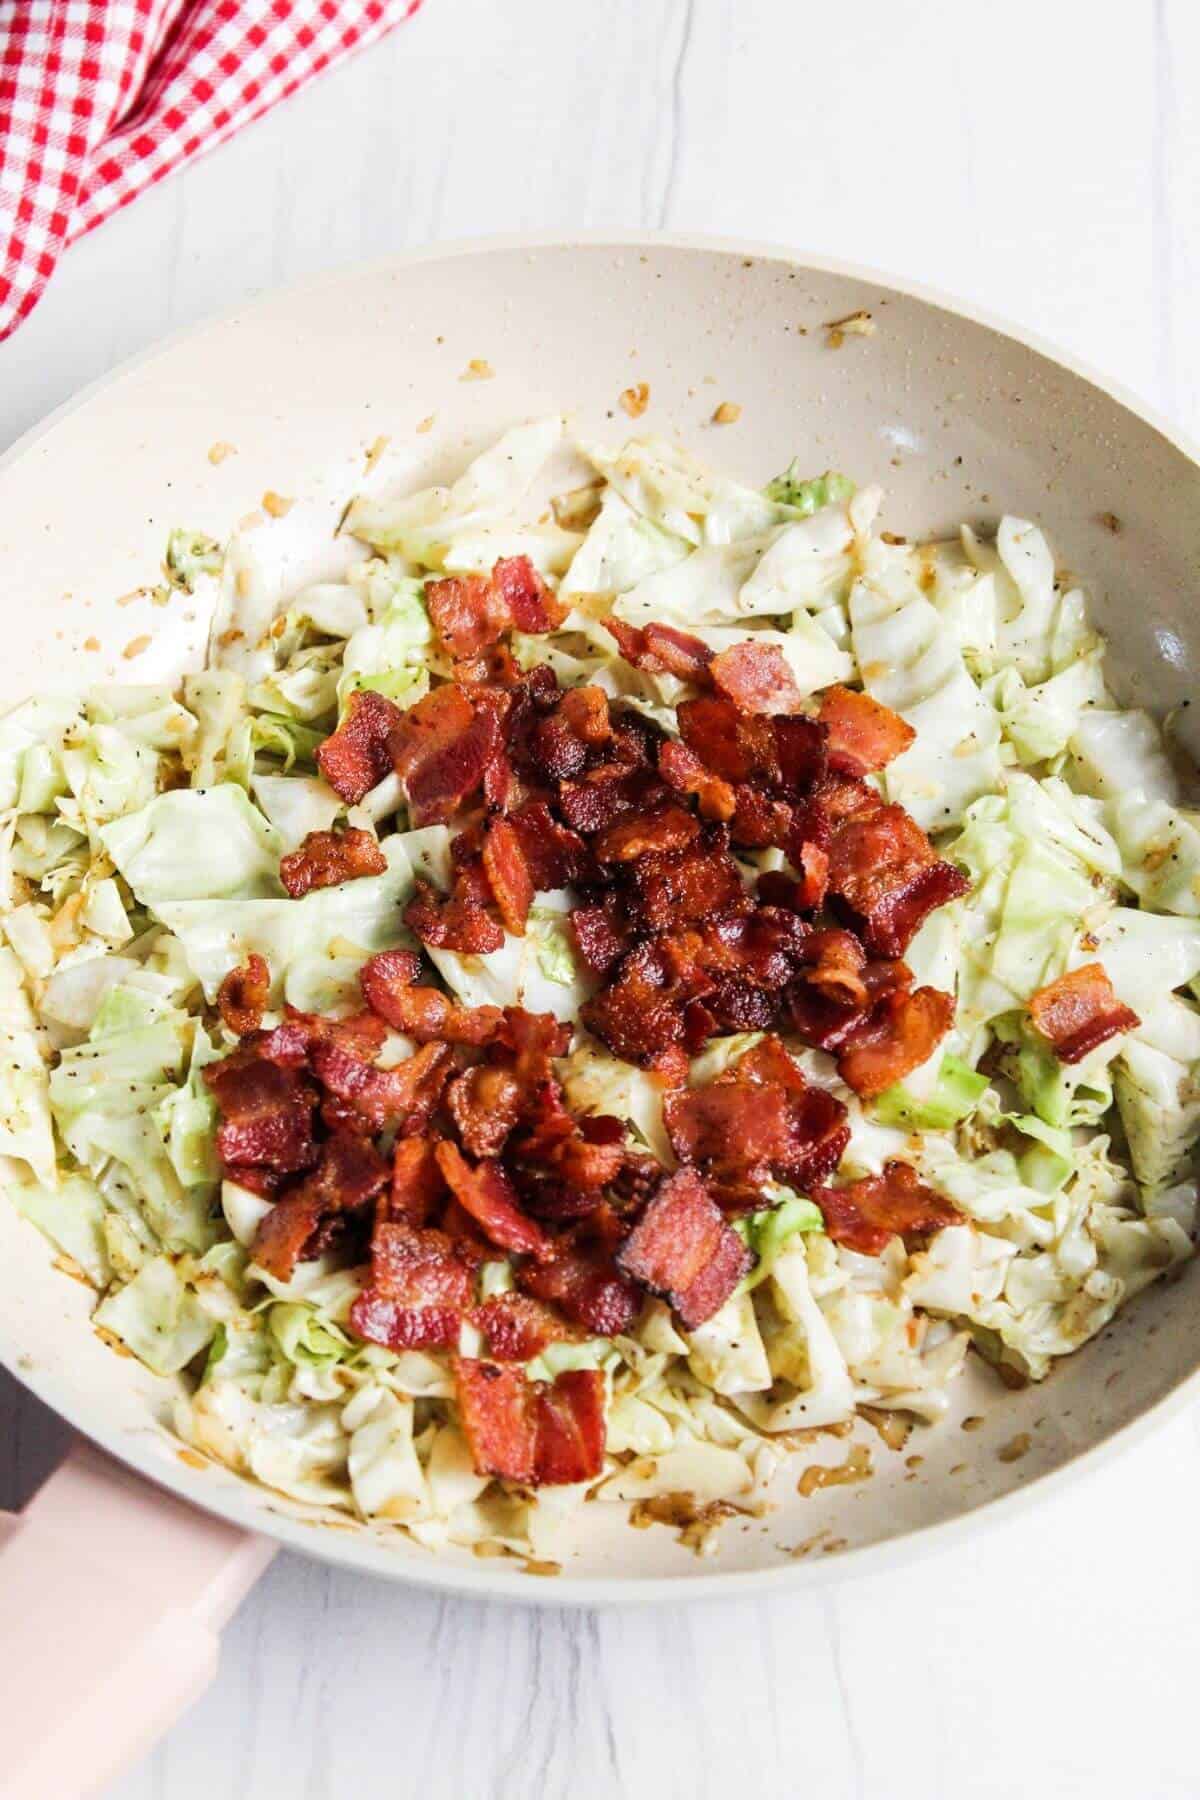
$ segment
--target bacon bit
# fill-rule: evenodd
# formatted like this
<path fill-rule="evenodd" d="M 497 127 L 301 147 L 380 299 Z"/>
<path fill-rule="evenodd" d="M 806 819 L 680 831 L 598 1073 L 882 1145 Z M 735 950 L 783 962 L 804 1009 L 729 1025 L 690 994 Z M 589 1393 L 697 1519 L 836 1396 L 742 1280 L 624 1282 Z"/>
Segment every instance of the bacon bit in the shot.
<path fill-rule="evenodd" d="M 515 1272 L 518 1287 L 557 1308 L 568 1320 L 595 1335 L 612 1337 L 628 1330 L 639 1312 L 640 1294 L 608 1256 L 576 1250 L 564 1238 L 555 1239 L 553 1259 L 542 1264 L 524 1264 Z"/>
<path fill-rule="evenodd" d="M 522 1106 L 521 1084 L 509 1069 L 484 1064 L 471 1068 L 452 1082 L 447 1092 L 447 1105 L 464 1147 L 472 1156 L 486 1158 L 498 1156 L 521 1116 Z"/>
<path fill-rule="evenodd" d="M 464 954 L 486 954 L 502 948 L 504 941 L 503 928 L 487 912 L 477 899 L 470 896 L 442 895 L 427 882 L 417 879 L 414 894 L 404 910 L 405 921 L 420 940 L 434 947 L 452 949 Z"/>
<path fill-rule="evenodd" d="M 581 780 L 560 780 L 558 795 L 559 810 L 573 831 L 580 834 L 592 835 L 605 829 L 626 813 L 636 808 L 649 811 L 667 798 L 667 791 L 647 769 L 610 763 L 593 769 Z"/>
<path fill-rule="evenodd" d="M 389 735 L 391 763 L 405 785 L 413 826 L 446 821 L 481 786 L 488 764 L 501 746 L 497 720 L 492 710 L 477 710 L 464 690 L 452 683 L 434 690 L 401 715 L 392 707 L 395 718 Z"/>
<path fill-rule="evenodd" d="M 866 694 L 839 685 L 827 689 L 822 696 L 819 718 L 828 731 L 829 764 L 834 771 L 852 776 L 861 776 L 884 768 L 914 742 L 917 733 L 904 719 Z"/>
<path fill-rule="evenodd" d="M 768 1038 L 721 1076 L 704 1086 L 668 1094 L 663 1103 L 664 1118 L 672 1146 L 683 1163 L 696 1164 L 736 1202 L 742 1204 L 773 1178 L 805 1186 L 836 1168 L 849 1137 L 844 1105 L 826 1090 L 809 1085 L 778 1039 Z"/>
<path fill-rule="evenodd" d="M 868 990 L 861 976 L 867 962 L 866 954 L 857 938 L 847 930 L 827 929 L 812 932 L 804 940 L 800 949 L 803 966 L 801 979 L 829 999 L 858 1009 L 868 1004 Z"/>
<path fill-rule="evenodd" d="M 668 1299 L 686 1329 L 694 1329 L 717 1312 L 752 1265 L 754 1256 L 726 1220 L 695 1170 L 684 1169 L 664 1181 L 639 1222 L 616 1255 L 619 1269 Z"/>
<path fill-rule="evenodd" d="M 554 819 L 545 802 L 530 802 L 509 816 L 509 822 L 518 839 L 535 890 L 544 892 L 588 882 L 595 876 L 594 860 L 583 838 Z"/>
<path fill-rule="evenodd" d="M 604 1378 L 598 1370 L 565 1371 L 553 1384 L 529 1384 L 520 1368 L 458 1356 L 455 1360 L 457 1396 L 462 1424 L 477 1472 L 531 1486 L 569 1484 L 592 1479 L 602 1472 L 604 1444 Z"/>
<path fill-rule="evenodd" d="M 693 814 L 677 806 L 669 806 L 659 811 L 623 819 L 598 836 L 593 848 L 599 863 L 630 864 L 649 852 L 667 853 L 684 849 L 698 838 L 701 829 Z"/>
<path fill-rule="evenodd" d="M 123 659 L 132 660 L 141 655 L 149 646 L 152 640 L 150 635 L 144 634 L 129 641 L 122 651 Z"/>
<path fill-rule="evenodd" d="M 265 959 L 257 953 L 250 953 L 245 963 L 228 971 L 218 988 L 217 1007 L 225 1024 L 235 1036 L 244 1037 L 260 1028 L 270 989 L 270 971 Z"/>
<path fill-rule="evenodd" d="M 254 1241 L 253 1260 L 281 1282 L 289 1280 L 319 1224 L 324 1210 L 320 1198 L 301 1190 L 276 1201 L 260 1222 Z"/>
<path fill-rule="evenodd" d="M 696 754 L 681 741 L 668 739 L 659 748 L 658 769 L 665 782 L 678 792 L 696 797 L 701 817 L 724 823 L 733 817 L 737 804 L 737 798 L 733 786 L 707 769 Z"/>
<path fill-rule="evenodd" d="M 846 819 L 835 829 L 830 850 L 829 889 L 861 928 L 866 949 L 881 957 L 900 957 L 929 912 L 968 891 L 969 881 L 955 866 L 939 860 L 925 833 L 901 806 L 885 806 L 864 816 Z"/>
<path fill-rule="evenodd" d="M 623 390 L 619 396 L 619 404 L 629 417 L 637 418 L 643 415 L 649 403 L 650 389 L 648 383 L 642 382 Z"/>
<path fill-rule="evenodd" d="M 1103 965 L 1096 961 L 1069 972 L 1041 988 L 1028 1003 L 1033 1026 L 1048 1040 L 1059 1062 L 1075 1064 L 1113 1036 L 1135 1028 L 1141 1023 L 1137 1014 L 1118 999 Z"/>
<path fill-rule="evenodd" d="M 506 819 L 498 818 L 490 821 L 486 830 L 482 854 L 483 863 L 505 930 L 516 936 L 523 936 L 534 896 L 534 886 L 522 847 L 520 835 Z"/>
<path fill-rule="evenodd" d="M 854 1024 L 837 1048 L 839 1074 L 860 1096 L 869 1097 L 881 1093 L 926 1061 L 953 1023 L 954 998 L 927 985 L 911 992 L 895 991 L 881 996 L 867 1017 Z"/>
<path fill-rule="evenodd" d="M 750 910 L 752 902 L 746 893 L 736 864 L 725 847 L 725 827 L 707 826 L 697 841 L 683 849 L 667 853 L 647 853 L 629 867 L 636 907 L 644 926 L 652 932 L 667 932 L 688 921 Z"/>
<path fill-rule="evenodd" d="M 356 1299 L 350 1313 L 350 1326 L 360 1337 L 393 1349 L 456 1347 L 462 1320 L 470 1309 L 474 1287 L 475 1260 L 467 1246 L 438 1231 L 385 1220 L 376 1224 L 372 1239 L 370 1281 Z"/>
<path fill-rule="evenodd" d="M 262 496 L 261 505 L 263 510 L 271 517 L 277 519 L 284 517 L 291 509 L 294 503 L 292 499 L 280 495 L 273 490 L 268 490 Z"/>
<path fill-rule="evenodd" d="M 436 1156 L 436 1141 L 428 1137 L 416 1135 L 397 1139 L 393 1152 L 391 1179 L 385 1221 L 420 1227 L 426 1224 L 446 1190 Z"/>
<path fill-rule="evenodd" d="M 448 1047 L 432 1043 L 417 1051 L 413 1057 L 390 1069 L 379 1069 L 348 1050 L 332 1044 L 315 1046 L 311 1061 L 317 1077 L 335 1098 L 343 1102 L 375 1129 L 398 1123 L 404 1136 L 423 1129 L 436 1108 L 452 1071 Z"/>
<path fill-rule="evenodd" d="M 539 1226 L 520 1209 L 516 1192 L 508 1176 L 497 1161 L 489 1158 L 470 1166 L 452 1143 L 444 1141 L 437 1146 L 437 1159 L 444 1179 L 459 1203 L 480 1226 L 490 1241 L 502 1249 L 544 1260 L 551 1254 L 552 1245 Z"/>
<path fill-rule="evenodd" d="M 640 945 L 624 957 L 615 980 L 602 992 L 584 1004 L 580 1012 L 584 1023 L 615 1055 L 644 1067 L 650 1065 L 658 1054 L 678 1043 L 683 1033 L 683 1022 L 677 994 L 661 954 L 652 944 Z M 572 914 L 577 940 L 583 943 L 579 913 Z"/>
<path fill-rule="evenodd" d="M 733 701 L 725 695 L 700 695 L 677 706 L 677 718 L 683 741 L 709 769 L 729 782 L 738 783 L 758 778 L 774 781 L 780 772 L 775 733 L 769 720 L 745 715 Z"/>
<path fill-rule="evenodd" d="M 540 1355 L 549 1343 L 563 1340 L 571 1335 L 562 1321 L 549 1308 L 533 1298 L 513 1291 L 494 1295 L 474 1309 L 473 1322 L 486 1338 L 489 1357 L 496 1361 L 525 1363 Z"/>
<path fill-rule="evenodd" d="M 599 905 L 574 909 L 569 916 L 572 929 L 580 956 L 593 973 L 603 974 L 616 965 L 630 948 L 631 938 L 628 925 L 620 920 L 616 901 L 607 896 Z"/>
<path fill-rule="evenodd" d="M 216 1133 L 217 1152 L 225 1165 L 265 1165 L 278 1175 L 302 1171 L 317 1160 L 318 1149 L 312 1135 L 312 1120 L 317 1098 L 316 1090 L 299 1071 L 259 1058 L 250 1044 L 204 1069 L 204 1080 L 213 1093 L 223 1120 Z"/>
<path fill-rule="evenodd" d="M 636 667 L 650 673 L 669 673 L 684 681 L 705 683 L 715 655 L 702 640 L 677 628 L 653 623 L 643 629 L 632 626 L 612 617 L 601 622 L 617 643 L 621 657 Z"/>
<path fill-rule="evenodd" d="M 335 731 L 317 748 L 316 761 L 321 774 L 340 797 L 355 806 L 393 769 L 389 741 L 405 715 L 390 701 L 373 689 L 356 690 L 350 697 L 346 713 Z"/>
<path fill-rule="evenodd" d="M 725 401 L 719 404 L 712 415 L 712 423 L 718 425 L 728 425 L 738 422 L 742 413 L 742 408 L 740 404 Z"/>
<path fill-rule="evenodd" d="M 395 1029 L 419 1043 L 436 1042 L 481 1046 L 494 1039 L 504 1019 L 500 1007 L 463 1008 L 437 989 L 413 985 L 421 964 L 417 954 L 403 949 L 379 952 L 364 964 L 359 977 L 364 997 L 371 1009 Z"/>
<path fill-rule="evenodd" d="M 372 833 L 361 828 L 347 827 L 341 831 L 321 830 L 309 832 L 298 848 L 283 857 L 280 864 L 280 878 L 289 896 L 298 898 L 314 890 L 337 886 L 347 881 L 386 873 L 388 864 L 377 839 Z"/>
<path fill-rule="evenodd" d="M 560 603 L 525 555 L 497 560 L 489 576 L 473 574 L 430 582 L 426 589 L 426 603 L 437 634 L 451 656 L 469 658 L 495 645 L 509 627 L 531 634 L 545 633 L 562 622 L 568 609 Z"/>
<path fill-rule="evenodd" d="M 803 711 L 805 702 L 790 666 L 778 645 L 757 643 L 750 639 L 723 651 L 712 660 L 710 672 L 714 684 L 745 713 L 753 715 L 799 714 Z"/>
<path fill-rule="evenodd" d="M 910 1165 L 889 1160 L 880 1175 L 866 1177 L 838 1188 L 813 1186 L 809 1191 L 824 1216 L 827 1233 L 833 1240 L 869 1257 L 880 1254 L 893 1236 L 901 1236 L 910 1249 L 942 1229 L 962 1222 L 962 1215 L 949 1201 L 921 1182 Z"/>

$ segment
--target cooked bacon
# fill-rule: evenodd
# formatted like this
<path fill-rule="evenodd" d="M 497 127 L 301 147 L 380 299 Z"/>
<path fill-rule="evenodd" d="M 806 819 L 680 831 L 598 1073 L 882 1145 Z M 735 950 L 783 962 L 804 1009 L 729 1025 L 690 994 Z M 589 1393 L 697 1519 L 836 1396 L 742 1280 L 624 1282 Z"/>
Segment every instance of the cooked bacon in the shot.
<path fill-rule="evenodd" d="M 722 1189 L 731 1204 L 743 1204 L 772 1178 L 804 1186 L 835 1169 L 849 1138 L 844 1105 L 824 1089 L 810 1086 L 777 1039 L 768 1038 L 712 1083 L 667 1094 L 663 1103 L 664 1120 L 675 1152 L 683 1163 L 697 1165 Z"/>
<path fill-rule="evenodd" d="M 830 851 L 829 889 L 860 929 L 865 946 L 872 954 L 884 957 L 901 957 L 928 912 L 968 891 L 969 882 L 955 866 L 939 860 L 925 833 L 902 807 L 884 806 L 864 817 L 847 818 L 835 828 Z"/>
<path fill-rule="evenodd" d="M 461 1419 L 476 1471 L 529 1486 L 573 1484 L 602 1474 L 605 1435 L 603 1374 L 594 1370 L 569 1371 L 559 1375 L 553 1384 L 531 1384 L 516 1366 L 459 1357 L 455 1364 L 457 1395 Z"/>
<path fill-rule="evenodd" d="M 423 1348 L 456 1348 L 462 1322 L 472 1304 L 476 1261 L 469 1247 L 442 1232 L 385 1219 L 376 1223 L 371 1244 L 370 1281 L 352 1304 L 350 1326 L 360 1337 L 395 1350 Z"/>
<path fill-rule="evenodd" d="M 668 1299 L 686 1329 L 695 1329 L 718 1310 L 753 1264 L 752 1254 L 726 1220 L 701 1178 L 693 1169 L 683 1169 L 665 1180 L 616 1256 L 621 1271 Z"/>
<path fill-rule="evenodd" d="M 593 847 L 597 859 L 603 864 L 620 864 L 629 863 L 650 852 L 665 853 L 684 849 L 699 837 L 700 827 L 695 815 L 677 806 L 668 806 L 652 813 L 627 815 L 598 836 Z"/>
<path fill-rule="evenodd" d="M 708 825 L 696 842 L 679 851 L 644 854 L 631 865 L 632 890 L 641 920 L 649 931 L 668 932 L 691 920 L 710 918 L 719 914 L 751 909 L 752 901 L 746 893 L 738 867 L 725 846 L 725 827 Z"/>
<path fill-rule="evenodd" d="M 658 769 L 665 782 L 678 792 L 696 797 L 701 817 L 724 823 L 732 818 L 738 801 L 733 786 L 707 769 L 698 756 L 681 741 L 668 738 L 659 748 Z"/>
<path fill-rule="evenodd" d="M 447 1190 L 436 1157 L 436 1139 L 420 1134 L 396 1139 L 393 1151 L 391 1178 L 385 1215 L 386 1220 L 420 1227 L 426 1224 Z"/>
<path fill-rule="evenodd" d="M 251 953 L 243 964 L 229 970 L 220 983 L 217 996 L 217 1007 L 225 1024 L 231 1032 L 241 1038 L 259 1030 L 268 1001 L 270 988 L 270 971 L 265 959 L 257 953 Z"/>
<path fill-rule="evenodd" d="M 531 801 L 512 814 L 508 821 L 517 838 L 535 891 L 547 892 L 588 881 L 596 875 L 594 859 L 584 839 L 554 818 L 545 802 Z"/>
<path fill-rule="evenodd" d="M 316 761 L 321 774 L 340 797 L 351 805 L 357 805 L 392 769 L 391 740 L 405 715 L 390 700 L 372 689 L 362 689 L 350 696 L 345 714 L 337 728 L 316 750 Z"/>
<path fill-rule="evenodd" d="M 884 803 L 878 791 L 868 783 L 860 778 L 829 771 L 816 779 L 812 788 L 812 801 L 819 806 L 833 827 L 850 818 L 865 818 L 882 810 Z"/>
<path fill-rule="evenodd" d="M 473 1322 L 486 1337 L 488 1357 L 500 1362 L 527 1362 L 540 1354 L 549 1343 L 563 1340 L 571 1335 L 567 1326 L 550 1308 L 531 1297 L 514 1291 L 506 1291 L 492 1296 L 474 1309 Z"/>
<path fill-rule="evenodd" d="M 879 1255 L 893 1237 L 899 1235 L 911 1249 L 942 1228 L 961 1223 L 961 1214 L 947 1199 L 919 1181 L 915 1171 L 904 1162 L 888 1161 L 880 1175 L 867 1177 L 840 1187 L 813 1187 L 811 1196 L 824 1215 L 826 1231 L 833 1240 L 867 1256 Z"/>
<path fill-rule="evenodd" d="M 551 1253 L 550 1242 L 537 1224 L 520 1209 L 517 1193 L 504 1169 L 494 1159 L 484 1159 L 473 1166 L 467 1163 L 455 1145 L 444 1140 L 437 1148 L 437 1159 L 444 1178 L 458 1202 L 480 1226 L 488 1239 L 502 1249 L 543 1259 Z"/>
<path fill-rule="evenodd" d="M 348 1050 L 332 1044 L 317 1045 L 312 1052 L 312 1065 L 319 1080 L 334 1097 L 348 1105 L 376 1130 L 397 1123 L 403 1135 L 423 1130 L 439 1103 L 452 1068 L 448 1046 L 429 1043 L 405 1061 L 391 1068 L 381 1069 Z"/>
<path fill-rule="evenodd" d="M 498 1156 L 522 1114 L 522 1086 L 513 1072 L 503 1067 L 482 1064 L 465 1072 L 454 1080 L 447 1090 L 446 1101 L 463 1146 L 475 1158 Z"/>
<path fill-rule="evenodd" d="M 562 1238 L 555 1241 L 552 1259 L 547 1262 L 522 1264 L 515 1273 L 518 1286 L 524 1291 L 556 1307 L 570 1321 L 596 1336 L 613 1336 L 628 1330 L 637 1316 L 641 1302 L 636 1288 L 620 1271 L 609 1257 L 599 1252 L 579 1250 Z"/>
<path fill-rule="evenodd" d="M 504 631 L 514 627 L 524 633 L 544 633 L 561 623 L 567 612 L 544 583 L 526 556 L 498 560 L 489 576 L 473 574 L 430 582 L 426 588 L 426 603 L 438 637 L 453 657 L 472 658 L 494 646 Z"/>
<path fill-rule="evenodd" d="M 631 947 L 632 931 L 617 896 L 606 896 L 598 905 L 573 909 L 569 916 L 577 947 L 583 960 L 594 974 L 603 974 L 615 966 Z"/>
<path fill-rule="evenodd" d="M 405 785 L 412 825 L 417 826 L 448 820 L 480 787 L 489 763 L 502 746 L 496 711 L 490 706 L 476 705 L 465 689 L 453 683 L 435 689 L 401 715 L 390 737 L 395 770 Z"/>
<path fill-rule="evenodd" d="M 867 963 L 866 953 L 858 939 L 848 931 L 831 928 L 810 932 L 800 947 L 801 979 L 828 999 L 856 1008 L 863 1008 L 868 1002 L 868 989 L 861 975 Z"/>
<path fill-rule="evenodd" d="M 950 995 L 927 986 L 914 990 L 884 993 L 863 1021 L 854 1025 L 837 1050 L 839 1075 L 858 1094 L 865 1097 L 879 1094 L 925 1062 L 952 1025 L 955 1003 Z"/>
<path fill-rule="evenodd" d="M 534 886 L 518 833 L 506 819 L 499 817 L 491 820 L 486 829 L 482 853 L 483 865 L 505 929 L 515 936 L 523 936 L 534 896 Z"/>
<path fill-rule="evenodd" d="M 671 799 L 669 791 L 647 767 L 613 762 L 603 764 L 589 772 L 580 780 L 563 781 L 559 788 L 558 804 L 563 817 L 574 832 L 590 836 L 607 829 L 619 818 L 635 808 L 640 812 L 650 811 Z"/>
<path fill-rule="evenodd" d="M 809 716 L 775 716 L 772 727 L 778 770 L 777 783 L 782 792 L 793 800 L 804 800 L 817 787 L 826 774 L 827 766 L 826 733 L 819 721 Z"/>
<path fill-rule="evenodd" d="M 804 709 L 805 698 L 797 684 L 791 667 L 778 644 L 764 644 L 748 639 L 723 651 L 712 660 L 710 674 L 716 688 L 730 698 L 743 712 L 754 715 L 800 714 Z"/>
<path fill-rule="evenodd" d="M 791 803 L 748 783 L 738 783 L 735 788 L 735 811 L 730 827 L 732 842 L 747 848 L 786 847 L 790 842 L 794 829 L 794 812 Z"/>
<path fill-rule="evenodd" d="M 587 745 L 593 748 L 606 744 L 612 736 L 608 696 L 602 688 L 593 684 L 587 684 L 564 691 L 556 709 L 578 737 Z"/>
<path fill-rule="evenodd" d="M 1141 1022 L 1137 1014 L 1118 999 L 1103 965 L 1096 961 L 1069 972 L 1036 991 L 1028 1004 L 1034 1026 L 1049 1042 L 1058 1060 L 1069 1065 L 1078 1062 L 1114 1035 L 1136 1028 Z"/>
<path fill-rule="evenodd" d="M 379 952 L 364 964 L 359 977 L 363 994 L 373 1012 L 398 1031 L 422 1044 L 432 1042 L 477 1046 L 485 1045 L 495 1037 L 504 1019 L 501 1008 L 489 1005 L 467 1009 L 437 989 L 413 984 L 420 967 L 420 957 L 404 949 Z"/>
<path fill-rule="evenodd" d="M 652 623 L 642 630 L 611 617 L 603 622 L 606 629 L 616 641 L 622 658 L 645 672 L 671 674 L 684 681 L 699 682 L 705 681 L 714 654 L 701 639 L 673 627 Z"/>
<path fill-rule="evenodd" d="M 645 942 L 624 957 L 611 984 L 581 1007 L 582 1022 L 616 1055 L 646 1068 L 659 1053 L 678 1043 L 684 1031 L 678 996 L 661 952 L 652 944 Z"/>
<path fill-rule="evenodd" d="M 253 1245 L 253 1260 L 280 1282 L 290 1281 L 297 1262 L 303 1259 L 323 1216 L 324 1207 L 320 1197 L 302 1188 L 275 1201 L 258 1226 Z"/>
<path fill-rule="evenodd" d="M 863 692 L 836 685 L 822 693 L 819 717 L 828 732 L 829 765 L 832 770 L 852 776 L 861 776 L 883 769 L 915 741 L 916 731 L 899 715 Z"/>
<path fill-rule="evenodd" d="M 605 1438 L 605 1379 L 600 1369 L 578 1369 L 561 1372 L 552 1384 L 540 1384 L 537 1397 L 537 1430 L 534 1479 L 536 1485 L 571 1485 L 593 1479 L 603 1473 Z"/>
<path fill-rule="evenodd" d="M 377 839 L 371 832 L 355 827 L 348 827 L 341 831 L 315 831 L 308 833 L 298 848 L 283 857 L 280 864 L 280 878 L 289 896 L 298 898 L 313 890 L 336 886 L 351 880 L 385 873 L 388 865 Z"/>
<path fill-rule="evenodd" d="M 456 890 L 447 896 L 419 877 L 415 882 L 414 893 L 404 910 L 405 922 L 420 940 L 435 948 L 451 949 L 463 954 L 486 954 L 502 948 L 504 941 L 503 927 L 491 915 L 473 890 L 464 891 L 456 881 Z"/>
<path fill-rule="evenodd" d="M 532 1100 L 543 1086 L 552 1079 L 551 1060 L 567 1053 L 572 1035 L 572 1027 L 548 1013 L 532 1013 L 518 1007 L 506 1008 L 497 1041 L 499 1048 L 508 1053 L 511 1067 L 519 1082 L 525 1099 Z"/>
<path fill-rule="evenodd" d="M 770 719 L 747 716 L 727 695 L 707 694 L 683 702 L 676 708 L 679 727 L 684 742 L 710 770 L 730 783 L 746 782 L 754 777 L 774 781 L 780 772 L 774 731 Z"/>
<path fill-rule="evenodd" d="M 316 1089 L 301 1071 L 258 1057 L 248 1045 L 229 1056 L 204 1068 L 204 1079 L 214 1095 L 223 1120 L 216 1133 L 217 1152 L 225 1166 L 262 1164 L 283 1175 L 311 1167 L 319 1152 L 313 1136 L 313 1114 L 317 1100 Z"/>

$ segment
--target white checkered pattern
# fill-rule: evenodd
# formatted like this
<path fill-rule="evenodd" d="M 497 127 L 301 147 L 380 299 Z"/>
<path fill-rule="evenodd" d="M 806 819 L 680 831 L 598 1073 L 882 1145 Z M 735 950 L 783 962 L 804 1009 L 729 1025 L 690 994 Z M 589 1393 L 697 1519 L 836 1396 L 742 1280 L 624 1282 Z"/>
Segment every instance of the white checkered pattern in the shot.
<path fill-rule="evenodd" d="M 63 249 L 169 172 L 232 135 L 316 75 L 410 16 L 422 0 L 18 0 L 0 6 L 0 340 L 33 308 Z"/>

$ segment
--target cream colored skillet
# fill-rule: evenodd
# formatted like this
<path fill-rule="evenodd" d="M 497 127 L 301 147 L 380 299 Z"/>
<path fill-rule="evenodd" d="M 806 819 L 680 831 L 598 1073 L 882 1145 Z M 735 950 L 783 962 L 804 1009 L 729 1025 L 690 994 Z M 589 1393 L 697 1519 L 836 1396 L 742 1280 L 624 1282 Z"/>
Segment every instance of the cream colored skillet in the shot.
<path fill-rule="evenodd" d="M 397 258 L 268 297 L 142 358 L 65 408 L 0 463 L 0 560 L 7 603 L 0 701 L 103 678 L 162 679 L 200 659 L 205 621 L 122 598 L 153 578 L 168 529 L 179 523 L 223 534 L 270 489 L 291 495 L 385 433 L 411 452 L 415 486 L 449 470 L 515 420 L 561 409 L 585 431 L 612 439 L 628 427 L 617 396 L 644 381 L 650 401 L 639 427 L 682 437 L 716 465 L 763 480 L 792 459 L 886 485 L 888 527 L 924 537 L 1010 511 L 1044 521 L 1063 561 L 1094 576 L 1120 698 L 1164 710 L 1185 696 L 1200 643 L 1192 597 L 1200 564 L 1200 473 L 1195 454 L 1133 402 L 1044 350 L 937 299 L 857 271 L 756 247 L 657 237 L 622 241 L 501 241 Z M 6 1673 L 6 1795 L 82 1792 L 168 1721 L 212 1673 L 217 1629 L 278 1542 L 397 1581 L 544 1604 L 644 1601 L 759 1592 L 857 1572 L 950 1540 L 1092 1460 L 1197 1388 L 1200 1263 L 1149 1295 L 1041 1389 L 1009 1393 L 980 1368 L 959 1382 L 955 1406 L 986 1421 L 968 1440 L 952 1426 L 928 1433 L 918 1477 L 878 1447 L 872 1481 L 799 1498 L 725 1536 L 717 1559 L 699 1562 L 666 1531 L 631 1532 L 619 1507 L 587 1507 L 560 1578 L 536 1581 L 513 1562 L 433 1557 L 393 1531 L 326 1523 L 184 1450 L 168 1432 L 170 1385 L 105 1346 L 89 1326 L 89 1293 L 52 1266 L 53 1251 L 0 1197 L 0 1356 L 16 1376 L 116 1461 L 79 1450 L 0 1541 L 0 1653 Z M 788 1549 L 826 1528 L 847 1544 L 841 1556 L 796 1560 Z M 835 346 L 824 326 L 865 309 L 876 329 Z M 1027 1432 L 1031 1448 L 1018 1462 L 998 1459 L 996 1448 Z M 709 424 L 721 402 L 741 407 L 735 425 Z M 152 641 L 130 662 L 121 653 L 147 634 Z"/>

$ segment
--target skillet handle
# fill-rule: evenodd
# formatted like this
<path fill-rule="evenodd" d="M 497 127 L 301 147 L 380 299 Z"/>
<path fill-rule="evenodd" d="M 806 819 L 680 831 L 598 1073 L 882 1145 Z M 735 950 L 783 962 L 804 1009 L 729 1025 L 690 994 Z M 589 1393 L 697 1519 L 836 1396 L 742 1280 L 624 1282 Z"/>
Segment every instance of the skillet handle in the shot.
<path fill-rule="evenodd" d="M 133 1476 L 89 1445 L 79 1442 L 20 1515 L 0 1514 L 0 1742 L 0 1800 L 79 1800 L 104 1786 L 151 1746 L 202 1693 L 217 1673 L 220 1630 L 271 1559 L 274 1545 L 196 1510 Z"/>

